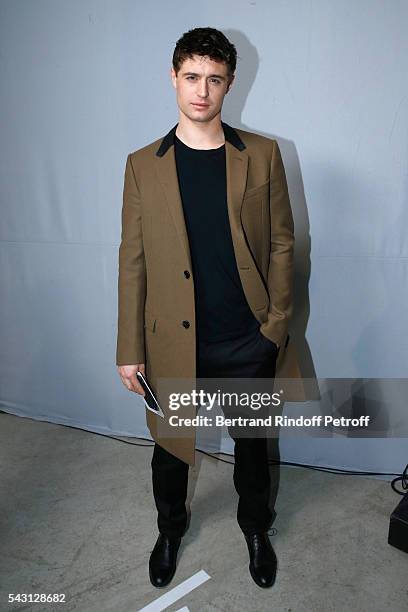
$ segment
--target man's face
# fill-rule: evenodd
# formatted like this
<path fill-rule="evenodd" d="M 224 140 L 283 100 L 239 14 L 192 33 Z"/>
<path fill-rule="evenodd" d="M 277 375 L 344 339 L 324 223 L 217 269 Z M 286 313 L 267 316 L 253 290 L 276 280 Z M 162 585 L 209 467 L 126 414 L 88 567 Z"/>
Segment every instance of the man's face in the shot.
<path fill-rule="evenodd" d="M 210 122 L 221 110 L 224 98 L 232 83 L 234 76 L 228 78 L 227 65 L 223 62 L 216 62 L 205 56 L 194 55 L 192 59 L 187 59 L 182 63 L 177 76 L 173 68 L 171 68 L 171 78 L 177 93 L 177 103 L 181 112 L 194 122 Z"/>

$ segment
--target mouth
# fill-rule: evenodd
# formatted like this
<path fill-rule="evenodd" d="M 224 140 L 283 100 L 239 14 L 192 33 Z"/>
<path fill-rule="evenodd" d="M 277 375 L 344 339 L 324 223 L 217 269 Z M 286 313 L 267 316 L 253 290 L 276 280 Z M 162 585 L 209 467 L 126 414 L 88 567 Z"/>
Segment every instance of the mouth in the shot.
<path fill-rule="evenodd" d="M 207 104 L 196 103 L 192 103 L 193 106 L 199 109 L 204 109 L 209 107 L 209 105 Z"/>

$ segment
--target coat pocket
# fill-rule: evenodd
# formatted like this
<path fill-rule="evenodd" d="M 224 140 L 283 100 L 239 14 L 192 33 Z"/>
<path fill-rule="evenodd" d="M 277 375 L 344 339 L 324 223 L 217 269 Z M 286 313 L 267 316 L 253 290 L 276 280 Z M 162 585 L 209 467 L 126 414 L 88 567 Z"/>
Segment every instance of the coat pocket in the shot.
<path fill-rule="evenodd" d="M 148 330 L 154 333 L 156 331 L 157 325 L 157 319 L 154 315 L 149 312 L 145 311 L 145 320 L 144 327 Z"/>
<path fill-rule="evenodd" d="M 269 179 L 268 180 L 260 185 L 251 188 L 246 190 L 243 196 L 243 200 L 254 196 L 259 196 L 257 197 L 261 198 L 269 193 L 270 182 Z"/>

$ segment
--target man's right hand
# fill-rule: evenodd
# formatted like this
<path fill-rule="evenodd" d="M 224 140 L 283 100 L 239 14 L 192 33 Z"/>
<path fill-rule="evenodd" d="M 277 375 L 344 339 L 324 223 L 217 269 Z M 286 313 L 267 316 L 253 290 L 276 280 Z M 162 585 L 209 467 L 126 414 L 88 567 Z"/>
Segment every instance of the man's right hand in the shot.
<path fill-rule="evenodd" d="M 145 364 L 144 364 L 129 365 L 125 365 L 117 366 L 119 374 L 123 383 L 128 390 L 139 394 L 143 396 L 145 395 L 145 393 L 137 378 L 136 374 L 139 370 L 145 376 Z"/>

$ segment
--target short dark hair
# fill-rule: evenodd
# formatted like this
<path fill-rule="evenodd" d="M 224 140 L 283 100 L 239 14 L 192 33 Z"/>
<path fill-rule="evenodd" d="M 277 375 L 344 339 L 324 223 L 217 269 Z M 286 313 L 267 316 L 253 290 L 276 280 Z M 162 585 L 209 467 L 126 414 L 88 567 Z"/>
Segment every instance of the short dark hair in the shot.
<path fill-rule="evenodd" d="M 214 28 L 208 27 L 202 28 L 194 28 L 184 33 L 177 42 L 173 55 L 173 68 L 177 74 L 183 62 L 188 58 L 192 59 L 192 55 L 207 56 L 214 61 L 222 61 L 227 64 L 229 76 L 233 75 L 236 69 L 237 53 L 235 46 L 227 38 L 222 32 Z"/>

